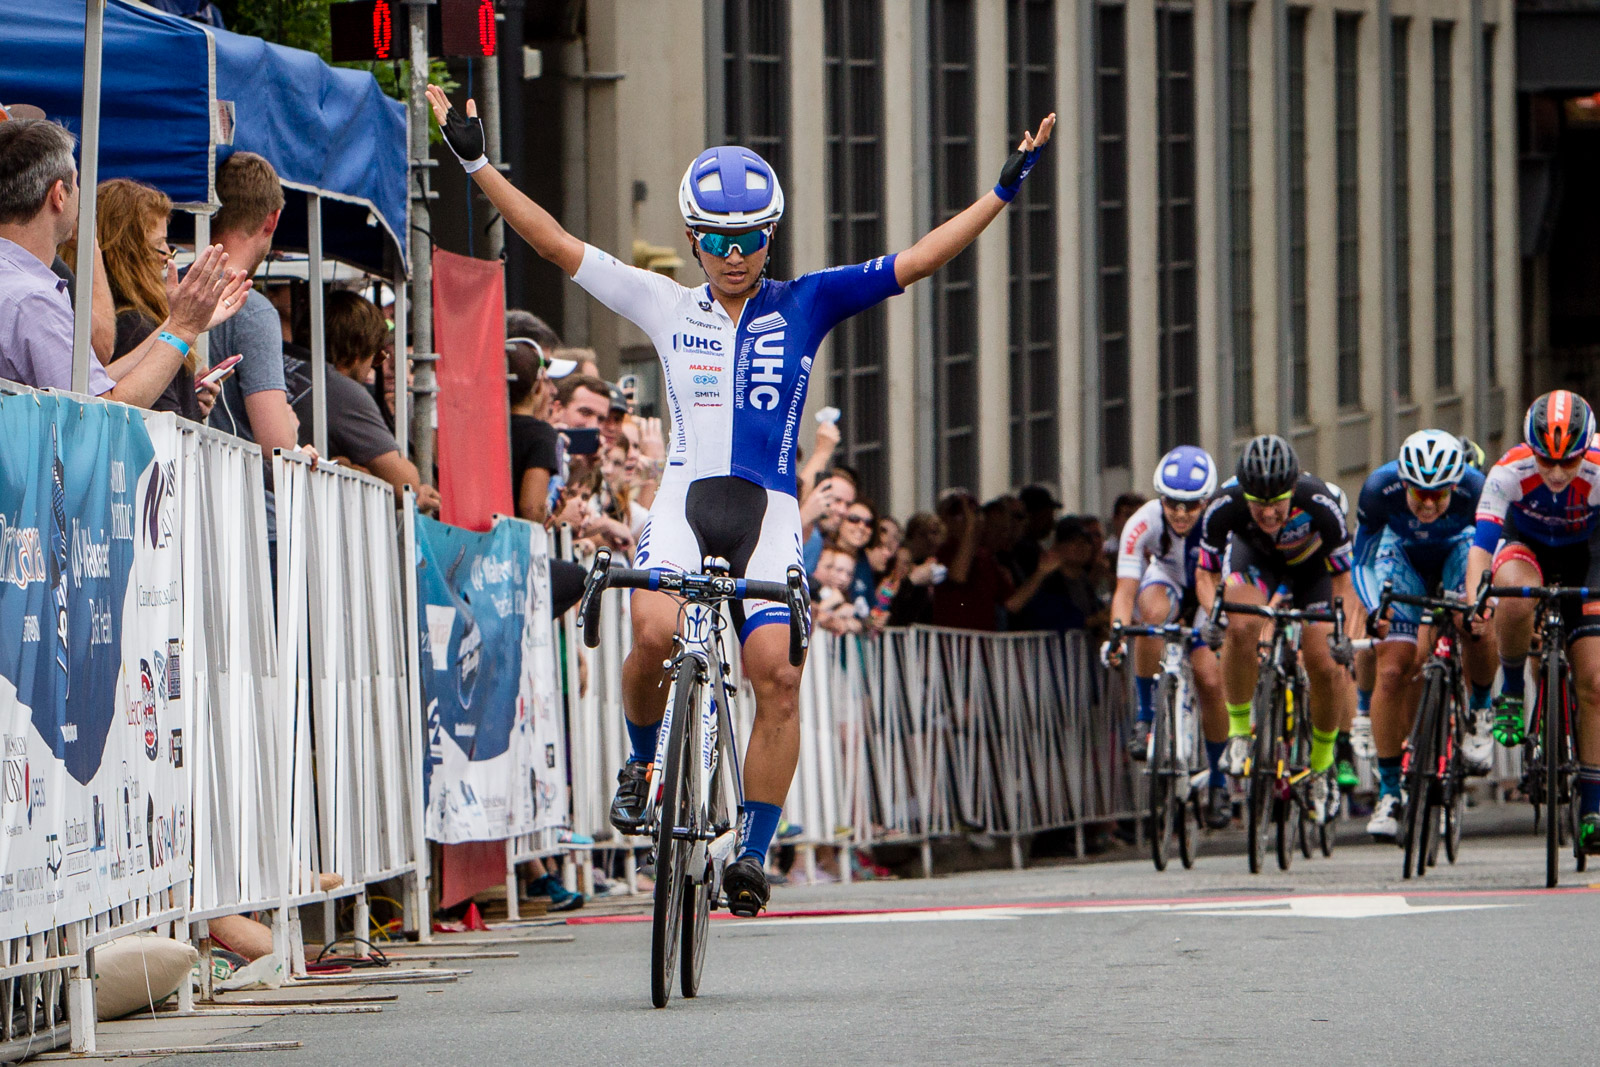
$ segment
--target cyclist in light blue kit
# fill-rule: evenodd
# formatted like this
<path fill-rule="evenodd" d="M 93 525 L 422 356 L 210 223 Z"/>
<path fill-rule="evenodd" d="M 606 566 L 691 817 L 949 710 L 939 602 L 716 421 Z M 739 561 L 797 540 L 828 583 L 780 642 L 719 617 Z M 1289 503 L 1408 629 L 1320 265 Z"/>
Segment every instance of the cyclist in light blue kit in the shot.
<path fill-rule="evenodd" d="M 1007 158 L 995 188 L 902 252 L 781 281 L 765 278 L 769 243 L 784 212 L 784 196 L 774 171 L 756 152 L 735 145 L 706 149 L 691 163 L 680 184 L 679 202 L 692 252 L 707 280 L 694 288 L 625 264 L 572 235 L 486 161 L 484 134 L 472 100 L 463 117 L 436 85 L 426 91 L 447 143 L 508 224 L 536 250 L 613 311 L 632 321 L 650 337 L 661 358 L 672 427 L 668 464 L 638 547 L 635 567 L 698 571 L 705 555 L 726 558 L 733 576 L 783 582 L 787 565 L 801 563 L 801 527 L 796 492 L 796 443 L 814 352 L 832 327 L 934 272 L 972 242 L 1016 195 L 1054 129 L 1054 113 Z M 723 872 L 729 911 L 745 917 L 756 915 L 769 899 L 764 860 L 793 777 L 799 754 L 798 669 L 788 663 L 788 610 L 782 605 L 755 599 L 732 607 L 757 708 L 744 764 L 746 798 L 736 859 Z M 634 647 L 623 667 L 623 702 L 632 746 L 609 817 L 618 830 L 631 835 L 642 827 L 648 774 L 667 697 L 662 664 L 670 656 L 679 608 L 665 593 L 641 590 L 631 594 Z"/>
<path fill-rule="evenodd" d="M 1484 475 L 1469 466 L 1459 438 L 1440 430 L 1422 430 L 1405 438 L 1398 459 L 1379 467 L 1368 477 L 1359 496 L 1353 574 L 1363 614 L 1377 607 L 1385 581 L 1399 594 L 1430 597 L 1441 592 L 1466 595 L 1465 575 Z M 1405 605 L 1391 606 L 1384 639 L 1377 647 L 1376 681 L 1371 700 L 1372 737 L 1376 749 L 1379 795 L 1366 829 L 1379 840 L 1398 840 L 1401 815 L 1401 755 L 1420 695 L 1416 685 L 1418 661 L 1428 647 L 1418 648 L 1421 609 Z M 1487 774 L 1492 756 L 1490 697 L 1497 661 L 1493 637 L 1483 633 L 1465 642 L 1465 660 L 1471 683 L 1472 730 L 1462 748 L 1470 774 Z"/>

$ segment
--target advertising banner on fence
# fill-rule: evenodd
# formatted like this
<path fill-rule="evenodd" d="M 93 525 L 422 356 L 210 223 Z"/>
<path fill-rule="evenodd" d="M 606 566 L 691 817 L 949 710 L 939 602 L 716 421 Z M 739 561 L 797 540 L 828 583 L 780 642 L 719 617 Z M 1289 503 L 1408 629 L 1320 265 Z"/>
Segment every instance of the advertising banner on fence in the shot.
<path fill-rule="evenodd" d="M 566 768 L 556 687 L 554 632 L 551 616 L 547 534 L 540 526 L 502 518 L 488 534 L 464 530 L 418 515 L 416 522 L 420 679 L 428 750 L 424 765 L 425 828 L 428 839 L 446 843 L 503 839 L 565 824 L 567 812 Z"/>
<path fill-rule="evenodd" d="M 0 734 L 3 738 L 0 816 L 0 939 L 69 922 L 164 888 L 187 875 L 189 830 L 187 775 L 184 771 L 180 440 L 175 417 L 43 395 L 0 396 L 0 649 Z"/>

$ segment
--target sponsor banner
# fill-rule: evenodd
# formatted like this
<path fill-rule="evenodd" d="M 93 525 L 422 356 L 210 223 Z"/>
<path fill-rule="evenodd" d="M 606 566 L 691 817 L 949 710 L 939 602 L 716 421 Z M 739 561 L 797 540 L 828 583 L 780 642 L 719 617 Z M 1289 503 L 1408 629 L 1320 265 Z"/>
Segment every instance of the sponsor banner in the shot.
<path fill-rule="evenodd" d="M 541 527 L 516 520 L 501 520 L 488 534 L 464 530 L 418 515 L 416 523 L 420 677 L 427 745 L 424 767 L 425 828 L 428 839 L 446 843 L 497 840 L 567 824 L 566 770 L 556 680 L 547 534 Z"/>
<path fill-rule="evenodd" d="M 505 350 L 504 266 L 499 260 L 487 261 L 435 250 L 433 256 L 434 334 L 438 354 L 438 462 L 443 521 L 478 531 L 489 530 L 493 516 L 516 514 L 512 490 Z"/>
<path fill-rule="evenodd" d="M 180 437 L 175 417 L 42 394 L 0 397 L 0 635 L 0 725 L 4 762 L 0 790 L 0 939 L 77 920 L 167 887 L 187 875 L 190 819 L 184 755 Z"/>

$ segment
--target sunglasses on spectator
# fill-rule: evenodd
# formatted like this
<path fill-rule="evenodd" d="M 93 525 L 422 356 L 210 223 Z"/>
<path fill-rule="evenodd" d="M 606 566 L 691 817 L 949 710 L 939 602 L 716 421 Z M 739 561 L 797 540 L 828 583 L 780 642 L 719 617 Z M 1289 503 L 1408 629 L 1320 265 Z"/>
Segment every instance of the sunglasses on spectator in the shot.
<path fill-rule="evenodd" d="M 1287 500 L 1294 494 L 1292 488 L 1290 491 L 1283 493 L 1271 498 L 1258 497 L 1248 493 L 1243 494 L 1244 498 L 1248 503 L 1265 505 L 1274 504 Z"/>
<path fill-rule="evenodd" d="M 1162 497 L 1163 506 L 1181 513 L 1188 513 L 1201 510 L 1208 501 L 1202 500 L 1195 500 L 1187 501 Z"/>
<path fill-rule="evenodd" d="M 1585 456 L 1581 454 L 1564 460 L 1556 460 L 1535 456 L 1536 465 L 1545 468 L 1559 468 L 1563 470 L 1575 470 L 1582 462 Z"/>
<path fill-rule="evenodd" d="M 1431 503 L 1443 500 L 1449 496 L 1452 491 L 1450 487 L 1427 489 L 1407 485 L 1407 493 L 1420 503 Z"/>
<path fill-rule="evenodd" d="M 717 258 L 726 258 L 736 247 L 742 255 L 748 256 L 765 247 L 769 240 L 770 227 L 734 234 L 713 233 L 694 231 L 695 240 L 702 251 Z"/>
<path fill-rule="evenodd" d="M 165 243 L 158 245 L 152 245 L 151 250 L 155 253 L 162 263 L 169 263 L 173 261 L 177 254 L 177 250 L 169 246 Z"/>
<path fill-rule="evenodd" d="M 853 524 L 869 525 L 873 522 L 870 516 L 854 515 L 846 515 L 842 521 Z"/>

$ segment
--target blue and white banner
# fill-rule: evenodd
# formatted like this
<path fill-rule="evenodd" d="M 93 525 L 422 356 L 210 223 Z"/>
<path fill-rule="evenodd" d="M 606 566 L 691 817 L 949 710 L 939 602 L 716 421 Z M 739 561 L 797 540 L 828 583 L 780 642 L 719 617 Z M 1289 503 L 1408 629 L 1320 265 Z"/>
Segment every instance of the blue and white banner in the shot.
<path fill-rule="evenodd" d="M 167 887 L 187 876 L 189 839 L 188 778 L 184 769 L 180 437 L 174 417 L 50 395 L 0 395 L 0 735 L 4 735 L 0 801 L 0 939 L 80 919 Z"/>
<path fill-rule="evenodd" d="M 504 518 L 488 533 L 468 531 L 418 515 L 416 522 L 420 681 L 428 745 L 423 771 L 426 837 L 444 843 L 499 840 L 567 824 L 567 782 L 551 610 L 547 535 L 541 526 Z"/>

